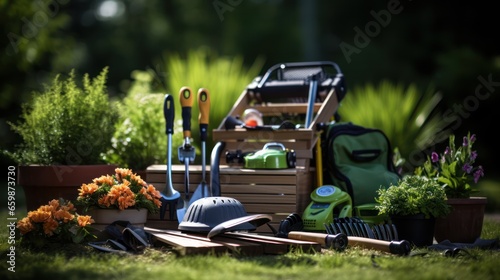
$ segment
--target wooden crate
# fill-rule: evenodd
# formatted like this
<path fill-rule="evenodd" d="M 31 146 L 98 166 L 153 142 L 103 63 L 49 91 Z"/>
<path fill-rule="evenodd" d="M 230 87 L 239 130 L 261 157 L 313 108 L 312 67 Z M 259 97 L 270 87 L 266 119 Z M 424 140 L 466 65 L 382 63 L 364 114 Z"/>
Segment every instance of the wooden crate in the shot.
<path fill-rule="evenodd" d="M 268 214 L 272 215 L 271 225 L 278 230 L 279 222 L 294 212 L 301 214 L 310 202 L 310 194 L 313 188 L 312 177 L 315 169 L 299 167 L 290 169 L 268 170 L 258 170 L 238 168 L 222 165 L 220 171 L 221 196 L 232 197 L 241 202 L 248 214 Z M 165 188 L 166 176 L 166 165 L 154 165 L 147 168 L 146 175 L 146 181 L 161 191 Z M 148 216 L 147 226 L 155 228 L 170 229 L 178 229 L 178 220 L 170 220 L 168 211 L 164 220 L 160 220 L 159 214 Z M 184 197 L 184 165 L 172 165 L 172 174 L 173 187 Z M 195 191 L 201 181 L 201 166 L 193 165 L 189 167 L 190 179 L 189 190 L 191 194 Z M 269 226 L 265 225 L 258 228 L 256 232 L 271 232 Z M 206 180 L 210 185 L 210 167 L 207 165 Z"/>
<path fill-rule="evenodd" d="M 295 151 L 297 159 L 297 166 L 307 169 L 310 165 L 310 161 L 313 157 L 313 149 L 320 135 L 316 129 L 318 124 L 330 122 L 339 105 L 336 92 L 333 87 L 326 95 L 322 103 L 315 103 L 313 107 L 314 116 L 311 121 L 308 127 L 296 129 L 283 129 L 271 131 L 267 130 L 248 130 L 240 128 L 230 129 L 225 129 L 224 119 L 218 127 L 212 131 L 213 140 L 217 142 L 225 142 L 225 151 L 231 151 L 240 150 L 244 152 L 261 150 L 266 143 L 273 142 L 280 142 L 287 148 Z M 237 117 L 241 117 L 246 109 L 257 109 L 264 117 L 275 116 L 279 116 L 284 114 L 295 115 L 305 114 L 308 109 L 308 103 L 256 103 L 254 94 L 250 91 L 244 90 L 227 116 Z M 223 157 L 221 162 L 225 162 Z M 224 156 L 225 152 L 220 155 Z"/>

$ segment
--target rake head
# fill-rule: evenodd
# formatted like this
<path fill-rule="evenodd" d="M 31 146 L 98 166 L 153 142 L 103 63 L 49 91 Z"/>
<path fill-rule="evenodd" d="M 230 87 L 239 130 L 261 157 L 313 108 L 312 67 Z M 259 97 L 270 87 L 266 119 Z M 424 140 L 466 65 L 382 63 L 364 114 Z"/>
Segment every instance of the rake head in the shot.
<path fill-rule="evenodd" d="M 324 225 L 327 233 L 332 234 L 344 233 L 348 236 L 353 236 L 362 237 L 381 240 L 390 241 L 399 240 L 399 239 L 396 227 L 393 224 L 387 223 L 372 225 L 371 226 L 358 217 L 346 217 L 344 218 L 335 218 L 333 222 L 329 224 Z"/>

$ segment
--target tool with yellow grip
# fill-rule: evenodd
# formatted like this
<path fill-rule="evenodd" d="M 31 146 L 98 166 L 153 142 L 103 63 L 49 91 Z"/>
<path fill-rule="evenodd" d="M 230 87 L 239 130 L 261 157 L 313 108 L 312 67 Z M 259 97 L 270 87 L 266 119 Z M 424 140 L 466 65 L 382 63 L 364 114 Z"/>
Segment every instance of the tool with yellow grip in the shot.
<path fill-rule="evenodd" d="M 206 181 L 206 144 L 208 133 L 209 116 L 210 104 L 210 100 L 209 91 L 203 87 L 198 90 L 199 124 L 201 145 L 202 167 L 202 180 L 195 191 L 191 197 L 189 204 L 191 204 L 195 201 L 201 198 L 211 196 L 211 192 L 208 185 Z"/>
<path fill-rule="evenodd" d="M 193 162 L 196 154 L 195 149 L 192 145 L 191 140 L 191 110 L 193 102 L 193 98 L 191 89 L 185 86 L 180 89 L 179 96 L 182 109 L 183 133 L 184 138 L 183 145 L 178 148 L 178 157 L 180 162 L 184 163 L 185 167 L 185 175 L 184 180 L 185 186 L 184 207 L 177 209 L 177 213 L 178 223 L 182 222 L 187 209 L 189 205 L 189 164 Z"/>

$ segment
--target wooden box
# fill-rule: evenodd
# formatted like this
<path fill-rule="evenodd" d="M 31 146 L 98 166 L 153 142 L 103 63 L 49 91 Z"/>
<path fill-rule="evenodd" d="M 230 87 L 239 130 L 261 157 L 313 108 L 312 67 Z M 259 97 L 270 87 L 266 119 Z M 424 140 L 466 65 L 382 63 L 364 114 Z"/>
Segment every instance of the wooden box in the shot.
<path fill-rule="evenodd" d="M 302 213 L 310 201 L 310 194 L 313 188 L 312 175 L 315 169 L 299 167 L 290 169 L 270 170 L 256 170 L 230 167 L 226 165 L 221 165 L 220 170 L 221 196 L 234 198 L 241 202 L 248 214 L 272 214 L 272 226 L 277 230 L 280 222 L 292 213 Z M 146 180 L 149 184 L 153 184 L 160 192 L 166 187 L 166 165 L 154 165 L 147 168 L 146 175 Z M 159 214 L 149 214 L 147 226 L 164 229 L 178 229 L 178 220 L 169 220 L 169 212 L 167 211 L 164 220 L 160 220 Z M 172 174 L 173 187 L 184 197 L 185 190 L 184 179 L 184 165 L 172 165 Z M 189 186 L 190 195 L 195 191 L 202 179 L 201 166 L 192 164 L 189 168 L 190 177 Z M 272 232 L 269 226 L 265 225 L 258 228 L 256 232 Z M 206 176 L 207 182 L 210 186 L 210 167 L 207 165 Z"/>

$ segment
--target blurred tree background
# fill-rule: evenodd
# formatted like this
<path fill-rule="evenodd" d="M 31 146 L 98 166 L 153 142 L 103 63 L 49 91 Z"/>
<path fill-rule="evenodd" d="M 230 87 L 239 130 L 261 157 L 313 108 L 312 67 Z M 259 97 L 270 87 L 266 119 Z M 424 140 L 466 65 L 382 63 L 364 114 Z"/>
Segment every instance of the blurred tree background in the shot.
<path fill-rule="evenodd" d="M 439 108 L 455 134 L 464 136 L 469 130 L 478 135 L 479 162 L 485 166 L 487 176 L 494 176 L 499 153 L 493 135 L 500 113 L 498 109 L 500 84 L 500 50 L 495 42 L 497 36 L 496 9 L 487 1 L 464 2 L 440 1 L 402 1 L 254 0 L 98 0 L 0 0 L 1 43 L 0 128 L 2 149 L 13 147 L 19 140 L 7 125 L 7 121 L 16 121 L 21 111 L 21 104 L 30 98 L 32 91 L 40 89 L 55 73 L 68 72 L 73 68 L 80 74 L 96 75 L 104 66 L 109 66 L 108 90 L 114 98 L 123 98 L 131 83 L 133 70 L 153 70 L 159 78 L 154 85 L 156 92 L 168 88 L 163 59 L 170 54 L 186 55 L 192 49 L 207 48 L 221 56 L 243 56 L 249 68 L 256 59 L 264 57 L 265 61 L 262 72 L 276 63 L 297 61 L 328 60 L 336 62 L 344 72 L 348 88 L 388 80 L 396 83 L 415 84 L 424 91 L 431 85 L 444 96 Z M 2 165 L 12 164 L 8 159 L 2 159 Z"/>

